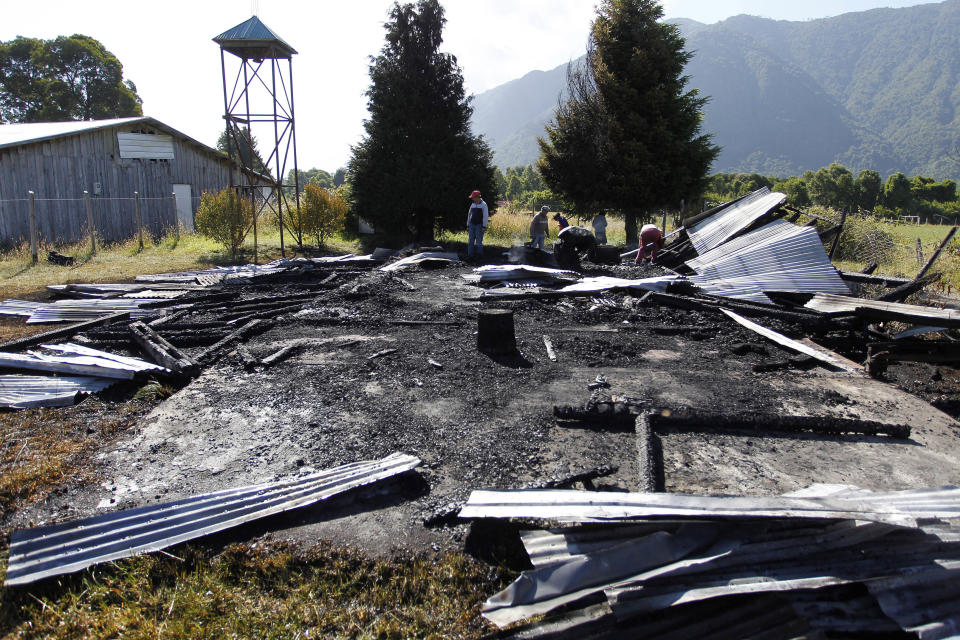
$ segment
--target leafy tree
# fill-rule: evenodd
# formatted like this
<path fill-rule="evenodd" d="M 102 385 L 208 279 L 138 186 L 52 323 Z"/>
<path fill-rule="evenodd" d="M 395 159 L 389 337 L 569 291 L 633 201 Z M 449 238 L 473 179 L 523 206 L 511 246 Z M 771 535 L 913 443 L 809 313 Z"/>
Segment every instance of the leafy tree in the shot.
<path fill-rule="evenodd" d="M 852 207 L 855 201 L 855 194 L 853 177 L 851 172 L 840 164 L 833 163 L 827 167 L 823 167 L 816 172 L 806 181 L 809 195 L 813 204 L 831 207 L 838 209 Z"/>
<path fill-rule="evenodd" d="M 798 177 L 791 177 L 784 180 L 774 182 L 771 189 L 785 194 L 789 203 L 796 207 L 804 207 L 809 206 L 811 202 L 807 188 L 806 183 Z"/>
<path fill-rule="evenodd" d="M 878 203 L 883 186 L 881 177 L 878 172 L 871 170 L 862 170 L 858 175 L 855 181 L 854 187 L 855 191 L 855 203 L 861 210 L 872 211 Z"/>
<path fill-rule="evenodd" d="M 685 42 L 676 25 L 661 22 L 663 8 L 653 0 L 601 0 L 592 26 L 584 70 L 568 72 L 569 106 L 558 108 L 555 120 L 547 127 L 548 141 L 540 140 L 541 157 L 539 166 L 548 186 L 577 203 L 591 199 L 579 173 L 589 173 L 588 179 L 600 178 L 594 186 L 594 200 L 624 213 L 628 244 L 637 242 L 636 219 L 704 191 L 708 169 L 720 150 L 701 131 L 702 109 L 707 100 L 686 89 L 687 77 L 682 74 L 692 54 L 684 50 Z"/>
<path fill-rule="evenodd" d="M 347 180 L 347 175 L 346 168 L 340 167 L 335 171 L 333 178 L 333 186 L 338 187 L 342 186 Z"/>
<path fill-rule="evenodd" d="M 82 120 L 101 119 L 142 115 L 141 100 L 132 81 L 123 81 L 122 66 L 118 59 L 97 40 L 88 36 L 78 34 L 71 36 L 60 36 L 52 40 L 33 39 L 20 36 L 13 40 L 0 43 L 0 123 Z"/>
<path fill-rule="evenodd" d="M 899 209 L 907 213 L 912 213 L 915 203 L 912 192 L 910 180 L 902 173 L 898 172 L 889 176 L 883 187 L 883 204 L 890 209 Z"/>
<path fill-rule="evenodd" d="M 252 203 L 233 189 L 225 188 L 217 193 L 203 192 L 195 217 L 195 225 L 198 233 L 211 238 L 229 250 L 234 259 L 252 223 L 254 214 Z"/>
<path fill-rule="evenodd" d="M 418 240 L 432 241 L 435 231 L 463 229 L 470 191 L 479 189 L 490 207 L 495 208 L 496 195 L 491 151 L 486 142 L 470 132 L 472 110 L 464 91 L 462 74 L 454 56 L 439 52 L 445 20 L 443 9 L 437 0 L 419 0 L 415 3 L 394 3 L 385 26 L 386 42 L 379 55 L 370 60 L 371 85 L 367 92 L 369 117 L 364 123 L 365 137 L 354 149 L 349 168 L 355 212 L 381 231 L 405 237 L 412 230 Z"/>
<path fill-rule="evenodd" d="M 517 173 L 511 173 L 506 181 L 505 195 L 508 200 L 513 201 L 519 199 L 524 191 L 522 181 L 520 177 Z"/>
<path fill-rule="evenodd" d="M 911 179 L 911 190 L 915 199 L 931 202 L 951 202 L 957 200 L 956 183 L 951 180 L 945 180 L 941 182 L 936 182 L 931 178 L 918 175 Z"/>

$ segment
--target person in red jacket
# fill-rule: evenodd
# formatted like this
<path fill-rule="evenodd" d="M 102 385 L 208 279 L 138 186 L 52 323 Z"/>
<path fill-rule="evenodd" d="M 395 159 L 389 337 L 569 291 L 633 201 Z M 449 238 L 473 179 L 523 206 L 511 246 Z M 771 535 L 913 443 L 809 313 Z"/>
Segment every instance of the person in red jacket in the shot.
<path fill-rule="evenodd" d="M 658 250 L 662 248 L 664 243 L 662 231 L 655 224 L 645 224 L 640 231 L 640 245 L 636 260 L 637 265 L 643 263 L 646 258 L 646 248 L 652 245 L 650 261 L 652 264 L 656 259 Z"/>

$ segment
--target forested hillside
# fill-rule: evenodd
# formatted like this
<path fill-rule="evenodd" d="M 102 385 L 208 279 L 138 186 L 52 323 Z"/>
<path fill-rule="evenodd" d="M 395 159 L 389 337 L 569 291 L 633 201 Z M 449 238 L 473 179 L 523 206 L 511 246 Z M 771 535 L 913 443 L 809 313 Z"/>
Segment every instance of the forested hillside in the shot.
<path fill-rule="evenodd" d="M 777 21 L 741 15 L 713 25 L 677 20 L 695 56 L 688 67 L 692 87 L 711 97 L 706 109 L 704 127 L 724 149 L 714 166 L 716 172 L 754 172 L 769 175 L 797 175 L 838 161 L 853 170 L 874 169 L 885 175 L 900 171 L 909 175 L 922 174 L 941 179 L 960 175 L 960 159 L 950 157 L 960 137 L 960 7 L 960 0 L 899 9 L 879 9 L 806 22 Z M 548 72 L 535 72 L 475 97 L 474 129 L 488 136 L 501 167 L 531 163 L 537 156 L 535 139 L 552 113 L 566 79 L 566 64 Z"/>

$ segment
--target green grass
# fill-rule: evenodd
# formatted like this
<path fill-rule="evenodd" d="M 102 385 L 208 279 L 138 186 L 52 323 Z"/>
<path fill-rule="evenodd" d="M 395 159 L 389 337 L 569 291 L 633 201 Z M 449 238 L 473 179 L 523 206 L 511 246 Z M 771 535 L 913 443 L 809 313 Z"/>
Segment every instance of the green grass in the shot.
<path fill-rule="evenodd" d="M 281 544 L 260 544 L 233 544 L 218 552 L 194 545 L 181 545 L 163 553 L 134 557 L 26 588 L 4 589 L 0 605 L 0 632 L 6 637 L 63 639 L 86 638 L 476 638 L 491 630 L 478 616 L 482 601 L 515 577 L 507 571 L 485 567 L 458 553 L 438 557 L 410 556 L 374 561 L 356 552 L 323 544 L 303 553 Z"/>

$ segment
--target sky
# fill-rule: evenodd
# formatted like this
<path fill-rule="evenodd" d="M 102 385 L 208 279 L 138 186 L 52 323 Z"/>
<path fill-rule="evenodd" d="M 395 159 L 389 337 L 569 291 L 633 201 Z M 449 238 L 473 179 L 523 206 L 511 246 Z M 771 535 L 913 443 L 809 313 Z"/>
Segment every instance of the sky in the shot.
<path fill-rule="evenodd" d="M 8 41 L 19 35 L 46 39 L 79 33 L 96 38 L 124 64 L 124 76 L 136 84 L 146 114 L 212 147 L 223 128 L 223 87 L 219 50 L 212 38 L 255 15 L 299 53 L 292 58 L 298 163 L 301 170 L 317 167 L 332 172 L 349 161 L 351 147 L 362 139 L 369 79 L 369 57 L 382 49 L 385 22 L 393 0 L 167 0 L 158 3 L 139 0 L 37 0 L 33 2 L 0 1 L 0 41 Z M 550 70 L 580 56 L 585 50 L 590 23 L 595 14 L 595 0 L 442 0 L 447 20 L 441 50 L 457 56 L 468 94 L 477 94 L 536 70 Z M 667 0 L 662 3 L 666 18 L 687 18 L 710 24 L 743 13 L 781 20 L 809 20 L 880 7 L 902 7 L 924 3 L 906 0 Z M 263 142 L 272 131 L 254 134 Z"/>

